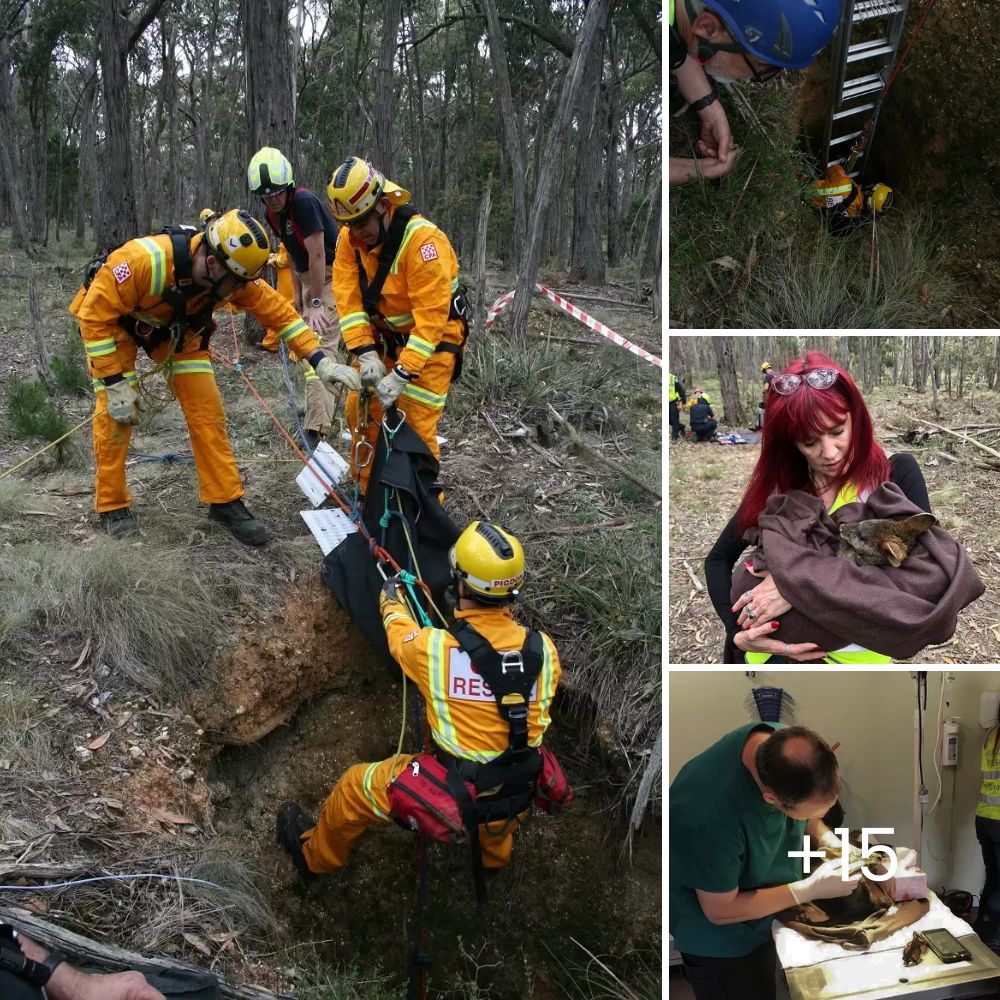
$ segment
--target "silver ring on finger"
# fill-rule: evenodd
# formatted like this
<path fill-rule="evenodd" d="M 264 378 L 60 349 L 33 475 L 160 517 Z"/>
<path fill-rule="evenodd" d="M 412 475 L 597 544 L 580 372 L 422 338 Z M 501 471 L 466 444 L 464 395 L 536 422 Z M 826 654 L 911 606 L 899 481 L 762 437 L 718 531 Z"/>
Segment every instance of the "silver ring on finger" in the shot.
<path fill-rule="evenodd" d="M 751 598 L 752 594 L 752 592 L 748 590 L 748 591 L 743 592 L 742 597 L 747 599 Z"/>
<path fill-rule="evenodd" d="M 750 606 L 747 606 L 745 610 L 746 610 L 746 617 L 751 621 L 755 620 L 757 616 Z"/>

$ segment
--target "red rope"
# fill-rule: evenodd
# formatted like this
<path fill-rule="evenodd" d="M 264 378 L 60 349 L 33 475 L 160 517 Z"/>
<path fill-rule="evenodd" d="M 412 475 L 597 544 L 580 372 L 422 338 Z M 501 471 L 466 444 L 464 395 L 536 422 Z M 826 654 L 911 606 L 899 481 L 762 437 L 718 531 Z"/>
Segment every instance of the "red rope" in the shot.
<path fill-rule="evenodd" d="M 376 543 L 361 520 L 354 517 L 352 509 L 319 474 L 311 465 L 308 457 L 278 419 L 269 405 L 243 371 L 238 359 L 239 353 L 235 324 L 232 313 L 230 319 L 237 351 L 237 361 L 235 362 L 210 349 L 212 358 L 235 372 L 241 378 L 306 468 L 311 472 L 327 494 L 355 524 L 358 530 L 368 543 L 369 550 L 378 561 L 388 563 L 397 572 L 401 571 L 401 567 L 387 550 Z M 418 582 L 430 593 L 429 587 L 421 581 Z"/>

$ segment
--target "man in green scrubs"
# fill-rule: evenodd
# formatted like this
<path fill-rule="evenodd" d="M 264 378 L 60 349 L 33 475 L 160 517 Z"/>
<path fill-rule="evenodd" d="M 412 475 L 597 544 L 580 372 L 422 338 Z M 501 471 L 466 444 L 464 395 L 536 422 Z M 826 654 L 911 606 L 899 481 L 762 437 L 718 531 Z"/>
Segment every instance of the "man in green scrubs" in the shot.
<path fill-rule="evenodd" d="M 670 787 L 670 865 L 669 910 L 670 930 L 683 959 L 686 976 L 698 1000 L 772 1000 L 775 996 L 775 951 L 771 933 L 772 915 L 801 903 L 850 895 L 861 876 L 843 880 L 839 861 L 818 866 L 818 859 L 811 859 L 810 875 L 803 879 L 803 858 L 787 856 L 789 851 L 802 853 L 804 834 L 811 836 L 810 851 L 838 841 L 821 820 L 837 801 L 840 779 L 836 758 L 824 739 L 808 729 L 775 723 L 749 723 L 730 733 L 682 767 Z"/>

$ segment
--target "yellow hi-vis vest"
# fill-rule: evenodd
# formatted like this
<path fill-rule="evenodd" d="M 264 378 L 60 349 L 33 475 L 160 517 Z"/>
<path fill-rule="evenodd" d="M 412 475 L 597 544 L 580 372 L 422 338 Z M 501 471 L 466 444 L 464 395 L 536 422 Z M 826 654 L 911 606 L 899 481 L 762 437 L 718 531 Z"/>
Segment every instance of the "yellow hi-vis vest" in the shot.
<path fill-rule="evenodd" d="M 668 373 L 669 385 L 669 390 L 668 401 L 673 402 L 679 399 L 679 395 L 676 389 L 676 378 L 673 373 Z"/>
<path fill-rule="evenodd" d="M 979 799 L 976 811 L 976 816 L 991 819 L 1000 820 L 1000 746 L 995 745 L 992 739 L 988 737 L 983 747 L 981 759 L 981 783 Z"/>

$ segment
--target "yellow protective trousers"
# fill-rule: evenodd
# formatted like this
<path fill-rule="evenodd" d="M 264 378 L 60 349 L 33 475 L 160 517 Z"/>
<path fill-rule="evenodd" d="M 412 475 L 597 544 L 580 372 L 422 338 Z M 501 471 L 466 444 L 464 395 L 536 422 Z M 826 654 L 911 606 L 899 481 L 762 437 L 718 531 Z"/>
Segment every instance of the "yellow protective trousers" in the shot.
<path fill-rule="evenodd" d="M 397 409 L 404 413 L 406 422 L 427 446 L 435 459 L 440 460 L 440 447 L 437 441 L 437 426 L 444 410 L 457 356 L 450 352 L 441 351 L 432 354 L 424 366 L 418 378 L 404 388 L 397 402 Z M 368 423 L 362 427 L 358 393 L 350 391 L 345 404 L 345 411 L 352 439 L 351 456 L 351 476 L 359 479 L 362 496 L 366 494 L 375 449 L 381 429 L 382 411 L 376 393 L 370 393 L 368 405 Z M 366 442 L 371 448 L 359 447 L 359 442 Z M 386 360 L 387 369 L 392 361 Z"/>
<path fill-rule="evenodd" d="M 180 351 L 174 353 L 163 372 L 183 411 L 188 428 L 199 485 L 200 503 L 225 503 L 243 497 L 243 487 L 227 434 L 224 409 L 213 371 L 209 352 L 200 350 L 200 336 L 190 336 Z M 95 507 L 98 513 L 129 506 L 133 500 L 126 483 L 125 468 L 132 427 L 117 423 L 107 413 L 107 394 L 91 365 L 96 397 L 93 443 L 96 468 Z M 120 336 L 116 335 L 116 352 L 126 376 L 133 378 L 138 347 L 123 329 Z M 163 344 L 153 351 L 153 360 L 159 363 L 167 357 L 170 345 Z"/>
<path fill-rule="evenodd" d="M 352 846 L 372 822 L 390 823 L 388 792 L 389 784 L 417 755 L 400 755 L 378 762 L 357 764 L 348 769 L 323 804 L 316 826 L 302 835 L 304 857 L 311 871 L 321 874 L 345 867 Z M 483 868 L 501 869 L 509 863 L 513 845 L 513 832 L 518 822 L 512 821 L 502 824 L 481 825 L 479 835 Z"/>

